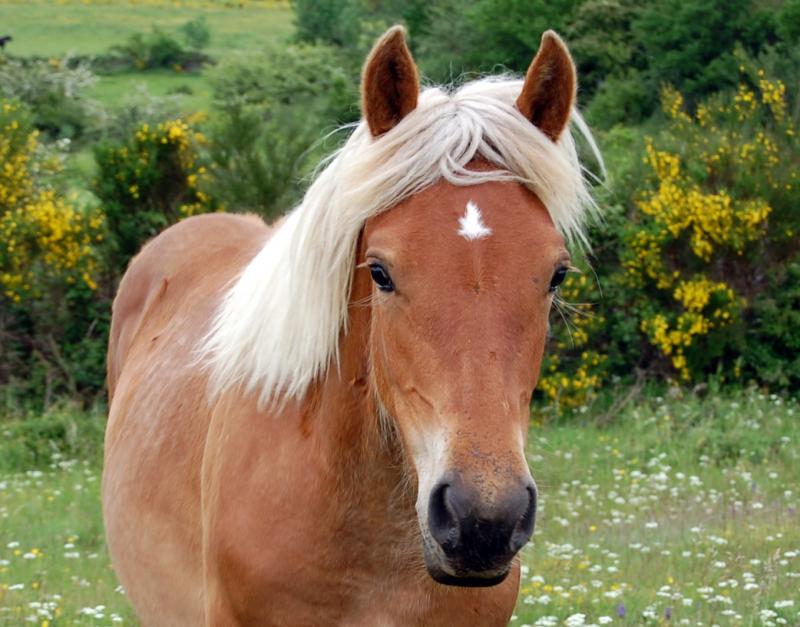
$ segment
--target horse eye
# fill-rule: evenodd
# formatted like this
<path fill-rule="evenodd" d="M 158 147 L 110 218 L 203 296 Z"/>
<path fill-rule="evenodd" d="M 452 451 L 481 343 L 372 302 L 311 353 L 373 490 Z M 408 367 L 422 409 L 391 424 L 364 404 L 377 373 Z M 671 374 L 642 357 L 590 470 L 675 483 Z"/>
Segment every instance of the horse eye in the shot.
<path fill-rule="evenodd" d="M 372 279 L 375 283 L 379 290 L 386 292 L 394 292 L 394 285 L 391 278 L 385 268 L 381 265 L 377 263 L 371 263 L 369 267 Z"/>
<path fill-rule="evenodd" d="M 557 269 L 551 281 L 549 289 L 550 292 L 554 292 L 564 281 L 569 268 L 563 266 Z"/>

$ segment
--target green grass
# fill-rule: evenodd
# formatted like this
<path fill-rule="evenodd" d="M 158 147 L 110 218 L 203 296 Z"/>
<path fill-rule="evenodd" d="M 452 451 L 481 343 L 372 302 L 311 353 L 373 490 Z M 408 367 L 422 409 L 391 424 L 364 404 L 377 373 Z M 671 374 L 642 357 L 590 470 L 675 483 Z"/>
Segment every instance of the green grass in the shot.
<path fill-rule="evenodd" d="M 610 428 L 570 425 L 533 430 L 528 455 L 543 498 L 534 541 L 524 552 L 525 573 L 514 625 L 559 625 L 572 616 L 572 624 L 665 624 L 704 625 L 762 625 L 781 617 L 788 624 L 800 624 L 800 523 L 797 479 L 800 475 L 800 406 L 753 393 L 745 395 L 643 401 L 628 408 Z"/>
<path fill-rule="evenodd" d="M 630 404 L 609 427 L 573 423 L 532 428 L 528 456 L 541 493 L 535 540 L 523 552 L 524 571 L 520 599 L 512 625 L 615 624 L 767 625 L 800 624 L 800 522 L 798 518 L 800 463 L 800 405 L 753 392 L 696 398 L 646 399 Z M 52 625 L 136 623 L 117 584 L 104 549 L 99 492 L 102 416 L 60 409 L 43 417 L 31 416 L 0 422 L 0 624 L 22 624 L 29 616 Z"/>
<path fill-rule="evenodd" d="M 100 464 L 70 460 L 57 460 L 55 468 L 42 471 L 36 470 L 0 478 L 0 624 L 22 624 L 34 616 L 39 626 L 47 619 L 52 625 L 109 624 L 118 617 L 128 624 L 136 624 L 134 616 L 124 596 L 119 590 L 105 550 L 99 498 Z"/>
<path fill-rule="evenodd" d="M 179 109 L 186 112 L 208 111 L 211 105 L 212 89 L 205 73 L 182 73 L 166 70 L 157 70 L 145 72 L 124 72 L 110 75 L 100 76 L 97 83 L 88 93 L 90 97 L 108 105 L 113 105 L 122 102 L 136 90 L 144 88 L 149 94 L 160 97 L 169 96 L 176 98 Z"/>

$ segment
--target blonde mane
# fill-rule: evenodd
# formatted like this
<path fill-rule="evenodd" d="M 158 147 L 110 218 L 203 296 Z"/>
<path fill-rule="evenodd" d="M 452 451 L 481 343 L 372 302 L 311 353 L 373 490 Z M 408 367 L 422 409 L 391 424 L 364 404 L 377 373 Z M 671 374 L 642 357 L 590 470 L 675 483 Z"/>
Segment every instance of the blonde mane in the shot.
<path fill-rule="evenodd" d="M 331 157 L 306 194 L 225 295 L 201 350 L 210 370 L 210 392 L 212 397 L 235 385 L 257 393 L 261 404 L 277 397 L 301 398 L 310 384 L 338 360 L 338 339 L 348 320 L 348 301 L 358 238 L 365 221 L 443 178 L 454 185 L 473 185 L 495 180 L 516 180 L 532 190 L 546 206 L 557 229 L 572 243 L 585 244 L 584 222 L 595 207 L 583 174 L 572 136 L 566 131 L 555 144 L 524 117 L 513 105 L 523 86 L 520 80 L 495 77 L 469 82 L 453 93 L 435 87 L 422 90 L 417 107 L 393 129 L 375 139 L 363 120 L 338 152 Z M 601 164 L 600 156 L 589 130 L 575 110 L 571 120 Z M 493 171 L 468 170 L 465 166 L 478 156 L 498 167 Z"/>

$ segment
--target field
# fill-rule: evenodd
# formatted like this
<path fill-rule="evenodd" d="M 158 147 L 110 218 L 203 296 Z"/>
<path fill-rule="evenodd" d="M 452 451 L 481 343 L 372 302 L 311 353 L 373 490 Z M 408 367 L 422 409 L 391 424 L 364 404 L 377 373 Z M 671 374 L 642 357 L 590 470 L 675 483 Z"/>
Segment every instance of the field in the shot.
<path fill-rule="evenodd" d="M 524 550 L 522 588 L 513 625 L 653 624 L 728 625 L 796 625 L 800 620 L 800 501 L 796 479 L 800 476 L 800 406 L 754 392 L 730 396 L 660 399 L 635 402 L 621 411 L 621 418 L 608 428 L 587 424 L 533 426 L 529 442 L 529 460 L 540 489 L 540 506 L 535 540 Z M 12 462 L 4 448 L 0 491 L 0 624 L 85 625 L 135 624 L 135 619 L 116 581 L 104 549 L 99 497 L 101 416 L 61 412 L 28 429 L 24 420 L 5 427 L 4 440 L 16 450 L 27 449 L 29 454 Z M 11 464 L 39 466 L 12 472 Z"/>

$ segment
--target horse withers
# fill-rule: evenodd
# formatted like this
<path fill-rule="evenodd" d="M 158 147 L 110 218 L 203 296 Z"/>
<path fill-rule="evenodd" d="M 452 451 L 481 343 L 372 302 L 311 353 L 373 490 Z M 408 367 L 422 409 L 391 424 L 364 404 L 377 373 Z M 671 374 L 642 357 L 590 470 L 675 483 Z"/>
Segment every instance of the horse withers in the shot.
<path fill-rule="evenodd" d="M 146 625 L 506 625 L 520 588 L 517 553 L 532 535 L 538 494 L 524 457 L 530 400 L 537 381 L 554 293 L 570 264 L 565 242 L 583 238 L 583 218 L 592 205 L 568 128 L 576 92 L 574 67 L 566 47 L 554 32 L 547 32 L 523 82 L 503 76 L 469 82 L 453 92 L 431 87 L 420 92 L 417 69 L 397 26 L 381 37 L 365 63 L 362 85 L 363 120 L 313 183 L 299 206 L 272 228 L 256 217 L 215 214 L 186 219 L 152 240 L 130 264 L 115 299 L 108 357 L 109 412 L 103 484 L 104 517 L 113 565 L 138 616 Z"/>

